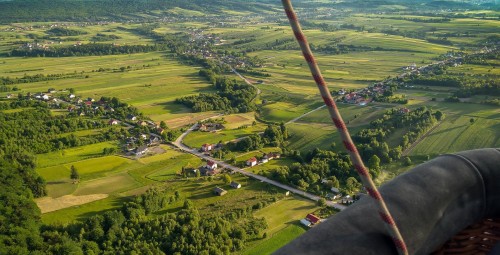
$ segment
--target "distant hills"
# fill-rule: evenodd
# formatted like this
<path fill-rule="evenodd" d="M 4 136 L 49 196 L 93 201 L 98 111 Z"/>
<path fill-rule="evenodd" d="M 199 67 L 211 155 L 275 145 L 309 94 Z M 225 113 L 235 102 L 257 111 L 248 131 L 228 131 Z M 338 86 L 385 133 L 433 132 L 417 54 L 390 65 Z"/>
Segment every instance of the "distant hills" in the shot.
<path fill-rule="evenodd" d="M 256 13 L 273 10 L 281 4 L 279 0 L 171 0 L 14 0 L 10 1 L 0 0 L 0 23 L 35 21 L 75 21 L 120 20 L 148 18 L 133 15 L 143 13 L 151 15 L 162 15 L 150 11 L 163 11 L 178 7 L 184 9 L 198 11 L 208 14 L 219 15 L 225 10 L 252 12 Z M 324 6 L 342 8 L 350 8 L 365 9 L 382 7 L 388 5 L 401 5 L 414 8 L 443 9 L 460 9 L 489 8 L 498 9 L 499 5 L 493 0 L 457 1 L 447 0 L 365 0 L 331 1 L 332 2 L 305 0 L 295 0 L 294 4 L 299 7 L 320 7 Z"/>
<path fill-rule="evenodd" d="M 16 0 L 5 2 L 0 0 L 0 22 L 4 23 L 13 22 L 40 21 L 47 21 L 54 20 L 63 21 L 70 20 L 74 21 L 97 20 L 138 18 L 130 15 L 140 13 L 145 13 L 156 10 L 168 10 L 177 7 L 189 10 L 200 11 L 207 14 L 219 14 L 221 10 L 231 9 L 231 10 L 256 12 L 269 9 L 267 1 L 255 1 L 250 4 L 246 1 L 222 0 L 191 0 L 187 1 L 183 0 Z"/>

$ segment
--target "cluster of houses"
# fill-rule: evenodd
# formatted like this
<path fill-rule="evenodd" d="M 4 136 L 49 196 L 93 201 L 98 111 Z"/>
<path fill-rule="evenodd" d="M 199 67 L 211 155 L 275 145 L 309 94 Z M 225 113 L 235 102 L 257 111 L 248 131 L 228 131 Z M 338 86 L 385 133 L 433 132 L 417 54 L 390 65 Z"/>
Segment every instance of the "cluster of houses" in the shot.
<path fill-rule="evenodd" d="M 405 115 L 411 112 L 411 110 L 405 107 L 401 108 L 398 109 L 398 113 L 402 115 Z"/>
<path fill-rule="evenodd" d="M 311 213 L 304 217 L 306 218 L 300 220 L 300 223 L 305 226 L 308 227 L 312 227 L 322 222 L 323 220 L 319 217 Z"/>
<path fill-rule="evenodd" d="M 210 161 L 207 161 L 206 165 L 200 167 L 196 170 L 194 171 L 199 171 L 201 175 L 212 176 L 220 173 L 220 169 L 218 167 L 217 163 L 213 161 L 209 160 Z"/>
<path fill-rule="evenodd" d="M 278 159 L 282 156 L 279 153 L 275 152 L 270 152 L 272 153 L 263 154 L 263 155 L 260 160 L 260 161 L 255 157 L 253 157 L 249 159 L 246 161 L 246 165 L 250 167 L 256 166 L 258 164 L 264 164 L 268 162 L 273 159 Z"/>
<path fill-rule="evenodd" d="M 219 196 L 223 196 L 223 195 L 227 194 L 227 191 L 219 187 L 217 187 L 213 189 L 214 194 L 215 194 Z M 230 183 L 230 187 L 235 188 L 233 189 L 237 189 L 241 188 L 241 184 L 237 182 L 234 182 L 234 181 Z"/>
<path fill-rule="evenodd" d="M 440 68 L 445 66 L 449 66 L 456 67 L 462 64 L 463 60 L 463 58 L 459 53 L 456 57 L 453 53 L 449 53 L 444 56 L 444 57 L 448 58 L 446 60 L 442 60 L 431 64 L 424 65 L 420 67 L 417 67 L 414 63 L 408 66 L 402 67 L 405 72 L 396 77 L 399 79 L 402 79 L 408 76 L 424 74 L 434 70 L 436 68 Z"/>
<path fill-rule="evenodd" d="M 383 95 L 386 90 L 388 89 L 388 85 L 384 82 L 379 82 L 371 86 L 360 90 L 352 92 L 348 92 L 342 89 L 337 94 L 342 96 L 342 102 L 350 104 L 357 104 L 363 106 L 373 101 L 373 98 L 377 96 Z"/>
<path fill-rule="evenodd" d="M 242 68 L 247 66 L 251 66 L 251 64 L 246 57 L 241 57 L 235 56 L 231 54 L 226 54 L 220 55 L 212 49 L 212 45 L 213 46 L 223 45 L 225 41 L 218 36 L 214 34 L 208 33 L 201 29 L 192 29 L 188 31 L 190 38 L 189 42 L 194 45 L 199 47 L 193 47 L 189 49 L 184 52 L 185 55 L 197 56 L 201 56 L 205 59 L 217 59 L 226 64 L 228 64 L 236 68 Z"/>
<path fill-rule="evenodd" d="M 225 126 L 219 123 L 204 123 L 200 125 L 199 124 L 198 130 L 204 132 L 217 132 L 222 130 L 225 129 Z"/>
<path fill-rule="evenodd" d="M 209 144 L 207 143 L 202 145 L 199 151 L 208 154 L 206 153 L 211 153 L 209 152 L 217 150 L 221 148 L 222 148 L 223 145 L 221 143 L 215 144 Z"/>
<path fill-rule="evenodd" d="M 38 42 L 36 42 L 26 43 L 20 46 L 21 49 L 26 49 L 30 50 L 35 49 L 42 49 L 46 50 L 50 48 L 48 47 L 56 43 L 52 41 L 48 41 L 44 43 Z M 58 44 L 62 44 L 61 40 L 60 42 L 59 40 Z"/>
<path fill-rule="evenodd" d="M 132 155 L 139 156 L 137 157 L 142 156 L 146 154 L 149 150 L 149 147 L 158 145 L 162 142 L 161 138 L 155 135 L 148 135 L 150 136 L 143 134 L 139 134 L 138 137 L 127 137 L 125 141 L 124 150 L 125 151 Z M 137 145 L 140 144 L 139 140 L 140 142 L 140 140 L 142 141 L 142 145 Z"/>

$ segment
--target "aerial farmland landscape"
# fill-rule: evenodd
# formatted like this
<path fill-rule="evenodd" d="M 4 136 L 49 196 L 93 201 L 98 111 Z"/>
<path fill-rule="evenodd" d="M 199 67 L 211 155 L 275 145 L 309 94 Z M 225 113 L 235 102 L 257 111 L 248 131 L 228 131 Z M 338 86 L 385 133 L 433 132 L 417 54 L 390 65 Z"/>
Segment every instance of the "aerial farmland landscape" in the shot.
<path fill-rule="evenodd" d="M 198 0 L 188 1 L 166 0 L 74 0 L 64 1 L 0 0 L 0 199 L 0 254 L 271 254 L 300 236 L 371 195 L 364 187 L 340 135 L 311 73 L 280 1 Z M 500 4 L 495 0 L 447 1 L 421 0 L 348 1 L 336 0 L 298 0 L 293 2 L 303 30 L 332 97 L 373 182 L 379 187 L 408 171 L 441 155 L 476 149 L 500 147 Z"/>

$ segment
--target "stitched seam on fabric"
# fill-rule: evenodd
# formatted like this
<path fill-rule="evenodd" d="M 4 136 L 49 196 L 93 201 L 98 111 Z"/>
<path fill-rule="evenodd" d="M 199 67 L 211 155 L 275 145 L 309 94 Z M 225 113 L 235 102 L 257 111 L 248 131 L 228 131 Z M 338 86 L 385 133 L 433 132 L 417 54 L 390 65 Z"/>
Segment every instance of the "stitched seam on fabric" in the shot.
<path fill-rule="evenodd" d="M 458 154 L 446 154 L 442 156 L 449 156 L 458 158 L 464 161 L 470 166 L 472 167 L 479 178 L 482 184 L 482 198 L 484 202 L 483 205 L 481 218 L 483 218 L 487 210 L 487 203 L 485 182 L 483 176 L 476 165 L 470 160 L 466 157 Z"/>

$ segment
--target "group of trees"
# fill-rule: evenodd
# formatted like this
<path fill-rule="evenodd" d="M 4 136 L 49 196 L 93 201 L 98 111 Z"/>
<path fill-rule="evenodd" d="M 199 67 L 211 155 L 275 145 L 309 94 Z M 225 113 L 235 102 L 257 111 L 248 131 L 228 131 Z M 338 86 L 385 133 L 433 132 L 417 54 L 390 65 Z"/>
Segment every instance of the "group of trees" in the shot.
<path fill-rule="evenodd" d="M 445 117 L 441 111 L 434 111 L 430 110 L 425 107 L 420 107 L 412 111 L 405 113 L 398 109 L 392 109 L 387 111 L 382 118 L 372 121 L 369 128 L 364 129 L 360 131 L 353 136 L 353 140 L 357 143 L 359 151 L 364 160 L 369 160 L 374 154 L 384 163 L 388 163 L 401 157 L 402 151 L 430 128 L 438 121 Z M 390 149 L 386 141 L 393 132 L 404 127 L 407 131 L 403 136 L 399 146 Z"/>
<path fill-rule="evenodd" d="M 359 189 L 360 186 L 356 172 L 352 170 L 353 166 L 348 155 L 344 153 L 337 153 L 330 151 L 315 149 L 304 158 L 305 162 L 303 164 L 295 163 L 288 167 L 280 167 L 272 170 L 268 173 L 268 177 L 283 183 L 295 186 L 303 190 L 321 195 L 325 195 L 332 187 L 339 188 L 345 193 L 352 193 Z"/>
<path fill-rule="evenodd" d="M 262 135 L 258 134 L 254 134 L 247 137 L 235 143 L 229 144 L 228 148 L 233 151 L 246 151 L 257 150 L 267 146 L 279 147 L 283 146 L 285 142 L 288 138 L 288 132 L 286 127 L 283 122 L 279 125 L 269 124 Z"/>
<path fill-rule="evenodd" d="M 202 216 L 190 201 L 186 200 L 182 209 L 174 213 L 165 213 L 160 216 L 154 215 L 168 204 L 179 200 L 181 195 L 177 192 L 169 197 L 164 192 L 154 188 L 149 190 L 144 194 L 137 196 L 130 202 L 124 204 L 120 210 L 109 211 L 89 218 L 82 223 L 73 223 L 66 226 L 42 226 L 40 219 L 40 212 L 33 200 L 32 192 L 27 188 L 17 171 L 24 167 L 12 163 L 0 158 L 0 197 L 3 201 L 0 210 L 2 216 L 9 220 L 0 221 L 0 254 L 7 254 L 159 254 L 227 254 L 241 250 L 248 241 L 262 237 L 261 233 L 267 226 L 265 219 L 257 219 L 247 213 L 231 214 L 230 218 L 224 216 Z"/>
<path fill-rule="evenodd" d="M 255 105 L 253 101 L 256 95 L 257 90 L 253 87 L 245 84 L 240 84 L 234 80 L 219 75 L 215 80 L 214 86 L 219 91 L 215 93 L 202 93 L 196 96 L 191 96 L 179 98 L 174 101 L 177 103 L 182 104 L 190 108 L 196 112 L 219 110 L 232 113 L 243 112 L 249 112 L 255 110 Z"/>
<path fill-rule="evenodd" d="M 28 83 L 44 81 L 48 81 L 62 79 L 79 77 L 83 76 L 83 73 L 61 73 L 59 74 L 44 74 L 26 75 L 26 74 L 21 77 L 13 77 L 15 78 L 1 76 L 0 79 L 0 85 L 11 85 L 24 83 Z"/>
<path fill-rule="evenodd" d="M 119 39 L 121 39 L 121 37 L 113 34 L 109 34 L 97 33 L 96 35 L 92 37 L 92 41 L 97 42 L 107 41 L 111 41 Z"/>
<path fill-rule="evenodd" d="M 46 31 L 46 33 L 55 36 L 76 36 L 80 35 L 87 34 L 87 32 L 80 30 L 71 29 L 60 27 L 55 27 Z"/>
<path fill-rule="evenodd" d="M 122 45 L 120 46 L 111 44 L 97 43 L 88 43 L 90 44 L 85 44 L 73 46 L 65 46 L 46 48 L 21 48 L 12 50 L 9 55 L 11 56 L 32 57 L 59 57 L 82 56 L 94 56 L 107 55 L 128 54 L 149 52 L 166 50 L 166 46 L 161 44 L 149 45 Z"/>

